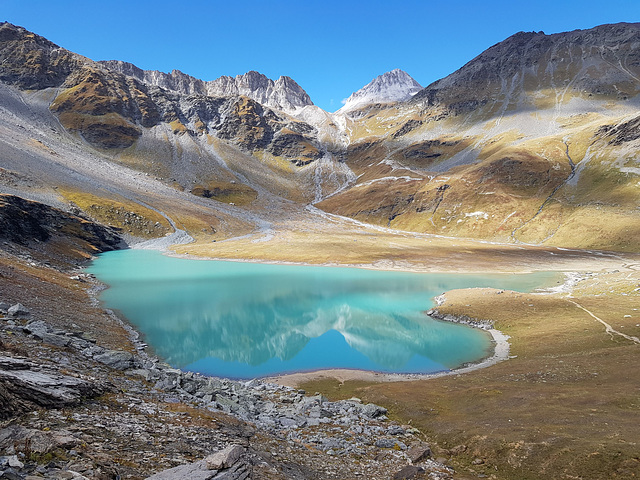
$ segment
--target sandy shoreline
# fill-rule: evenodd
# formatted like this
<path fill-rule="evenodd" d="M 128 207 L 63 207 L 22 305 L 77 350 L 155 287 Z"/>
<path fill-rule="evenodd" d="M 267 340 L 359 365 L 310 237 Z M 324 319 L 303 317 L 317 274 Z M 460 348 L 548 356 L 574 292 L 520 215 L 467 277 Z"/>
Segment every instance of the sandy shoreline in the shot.
<path fill-rule="evenodd" d="M 485 268 L 472 266 L 468 264 L 458 265 L 452 263 L 445 266 L 434 264 L 425 265 L 403 260 L 398 262 L 390 260 L 384 261 L 376 261 L 372 263 L 349 263 L 331 262 L 315 263 L 300 261 L 275 260 L 238 257 L 234 258 L 186 254 L 169 249 L 158 249 L 163 255 L 190 260 L 248 263 L 271 265 L 318 267 L 337 268 L 353 268 L 371 270 L 401 272 L 411 273 L 458 274 L 530 274 L 538 272 L 550 272 L 567 273 L 574 270 L 588 271 L 594 269 L 596 262 L 601 267 L 615 269 L 625 263 L 625 259 L 612 255 L 608 256 L 612 265 L 602 265 L 602 258 L 584 259 L 571 269 L 563 268 L 563 265 L 555 265 L 551 263 L 540 261 L 526 267 L 521 265 L 508 268 L 494 268 L 489 271 Z M 132 249 L 139 248 L 133 244 Z"/>
<path fill-rule="evenodd" d="M 331 369 L 308 372 L 302 372 L 262 378 L 263 381 L 296 388 L 301 384 L 309 381 L 329 378 L 337 380 L 341 383 L 354 380 L 374 382 L 396 382 L 424 380 L 462 374 L 490 366 L 508 359 L 510 347 L 508 340 L 509 336 L 495 329 L 485 329 L 491 334 L 494 346 L 494 354 L 476 363 L 468 364 L 459 368 L 447 371 L 424 374 L 406 374 L 379 372 L 350 369 Z"/>

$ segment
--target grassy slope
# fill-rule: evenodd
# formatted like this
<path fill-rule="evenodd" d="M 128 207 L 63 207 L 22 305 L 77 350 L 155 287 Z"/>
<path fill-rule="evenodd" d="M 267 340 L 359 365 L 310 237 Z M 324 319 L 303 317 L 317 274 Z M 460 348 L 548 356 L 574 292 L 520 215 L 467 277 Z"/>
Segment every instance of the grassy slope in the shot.
<path fill-rule="evenodd" d="M 356 187 L 321 202 L 318 207 L 330 212 L 397 229 L 496 241 L 554 245 L 568 247 L 609 249 L 632 252 L 637 250 L 637 237 L 640 231 L 636 208 L 640 194 L 636 176 L 623 168 L 635 165 L 634 143 L 616 145 L 599 130 L 602 126 L 622 122 L 626 116 L 611 111 L 607 116 L 597 113 L 553 116 L 550 109 L 542 113 L 559 126 L 561 133 L 545 134 L 510 128 L 521 119 L 526 124 L 527 111 L 516 113 L 500 128 L 500 121 L 483 118 L 457 117 L 428 121 L 408 134 L 395 139 L 388 124 L 400 125 L 416 113 L 409 111 L 403 116 L 392 108 L 377 113 L 380 117 L 365 117 L 359 130 L 354 131 L 347 162 L 360 177 Z M 459 165 L 440 173 L 436 171 L 465 149 L 471 156 Z M 412 178 L 371 181 L 390 176 Z M 601 221 L 603 214 L 611 220 L 604 226 Z M 474 126 L 478 121 L 486 126 L 481 130 Z M 577 169 L 573 174 L 569 157 Z"/>
<path fill-rule="evenodd" d="M 626 479 L 640 476 L 637 425 L 640 420 L 640 372 L 637 367 L 639 345 L 620 337 L 607 335 L 602 325 L 562 296 L 556 295 L 523 294 L 485 289 L 448 291 L 446 304 L 439 309 L 443 312 L 495 320 L 496 327 L 511 336 L 511 354 L 516 357 L 489 368 L 467 374 L 423 381 L 377 384 L 324 380 L 301 385 L 309 391 L 323 391 L 335 397 L 348 397 L 353 395 L 388 406 L 393 416 L 422 430 L 435 445 L 435 454 L 446 458 L 465 475 L 481 473 L 503 479 L 579 478 L 588 479 L 615 478 Z M 581 286 L 573 300 L 627 335 L 640 336 L 640 295 L 636 290 L 640 277 L 637 272 L 603 274 Z M 484 463 L 472 464 L 478 458 Z"/>

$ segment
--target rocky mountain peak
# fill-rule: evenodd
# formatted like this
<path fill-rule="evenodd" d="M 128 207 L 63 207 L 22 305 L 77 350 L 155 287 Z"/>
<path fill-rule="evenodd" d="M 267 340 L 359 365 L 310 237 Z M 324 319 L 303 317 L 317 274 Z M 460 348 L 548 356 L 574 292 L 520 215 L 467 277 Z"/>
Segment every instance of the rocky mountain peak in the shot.
<path fill-rule="evenodd" d="M 373 103 L 405 101 L 409 99 L 423 88 L 412 77 L 401 69 L 395 69 L 379 76 L 374 79 L 368 84 L 359 90 L 353 93 L 350 97 L 345 100 L 344 105 L 339 111 L 344 112 Z"/>
<path fill-rule="evenodd" d="M 146 84 L 158 86 L 170 90 L 186 94 L 206 94 L 205 82 L 175 69 L 170 73 L 166 73 L 155 70 L 143 70 L 136 66 L 130 63 L 118 60 L 99 61 L 98 63 L 110 70 L 124 75 L 131 76 Z"/>
<path fill-rule="evenodd" d="M 62 84 L 67 76 L 80 64 L 89 60 L 64 49 L 46 39 L 23 28 L 3 21 L 0 25 L 0 81 L 26 89 L 37 89 L 51 87 L 56 87 Z"/>
<path fill-rule="evenodd" d="M 275 82 L 259 72 L 250 71 L 244 74 L 235 77 L 223 76 L 211 82 L 207 82 L 207 95 L 214 96 L 244 95 L 264 105 L 287 112 L 291 112 L 308 105 L 314 105 L 307 93 L 290 77 L 280 77 Z"/>

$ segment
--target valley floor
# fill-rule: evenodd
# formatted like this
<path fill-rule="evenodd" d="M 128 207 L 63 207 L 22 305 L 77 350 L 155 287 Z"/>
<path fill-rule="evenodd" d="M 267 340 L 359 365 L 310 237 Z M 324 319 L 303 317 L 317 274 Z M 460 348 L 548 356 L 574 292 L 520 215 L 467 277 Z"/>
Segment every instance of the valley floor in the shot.
<path fill-rule="evenodd" d="M 425 434 L 439 460 L 457 468 L 457 478 L 539 479 L 544 478 L 635 478 L 640 476 L 637 424 L 640 418 L 638 354 L 640 347 L 640 255 L 516 245 L 504 245 L 399 232 L 362 225 L 343 218 L 324 216 L 325 222 L 307 221 L 302 215 L 272 236 L 252 235 L 211 244 L 202 241 L 176 247 L 177 254 L 249 261 L 343 265 L 371 268 L 439 272 L 523 272 L 547 270 L 576 273 L 568 283 L 548 292 L 525 294 L 487 289 L 475 289 L 446 292 L 444 303 L 437 308 L 439 315 L 490 321 L 510 338 L 509 359 L 487 368 L 456 375 L 405 381 L 397 376 L 339 370 L 279 377 L 280 383 L 323 393 L 334 399 L 356 396 L 388 407 L 394 419 L 417 427 Z"/>

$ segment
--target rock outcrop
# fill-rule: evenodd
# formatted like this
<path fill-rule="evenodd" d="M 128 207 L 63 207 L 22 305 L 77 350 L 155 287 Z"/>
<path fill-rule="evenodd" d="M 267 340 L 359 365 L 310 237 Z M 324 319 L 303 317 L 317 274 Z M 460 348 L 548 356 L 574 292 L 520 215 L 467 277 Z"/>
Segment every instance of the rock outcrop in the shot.
<path fill-rule="evenodd" d="M 113 250 L 119 247 L 122 241 L 116 232 L 111 229 L 88 220 L 38 202 L 31 201 L 12 195 L 0 194 L 0 239 L 33 248 L 42 248 L 48 244 L 65 249 L 70 255 L 74 251 L 83 251 L 86 255 Z"/>
<path fill-rule="evenodd" d="M 0 74 L 0 81 L 25 89 L 40 89 L 60 86 L 66 78 L 70 74 L 83 63 L 83 58 L 56 45 L 44 38 L 25 29 L 3 21 L 0 25 Z"/>
<path fill-rule="evenodd" d="M 290 77 L 282 76 L 275 81 L 256 71 L 251 71 L 245 74 L 234 77 L 224 76 L 206 83 L 206 93 L 211 96 L 232 96 L 243 95 L 271 108 L 288 112 L 294 112 L 298 109 L 313 104 L 307 93 Z"/>
<path fill-rule="evenodd" d="M 23 408 L 29 405 L 52 408 L 60 408 L 65 406 L 79 404 L 83 399 L 94 397 L 105 392 L 106 387 L 84 378 L 66 375 L 44 365 L 29 361 L 23 358 L 0 356 L 0 396 L 7 398 L 10 408 L 0 410 L 0 418 L 7 418 L 15 414 L 18 408 Z"/>
<path fill-rule="evenodd" d="M 98 62 L 108 69 L 134 78 L 146 84 L 157 86 L 186 95 L 200 95 L 218 97 L 245 96 L 265 106 L 290 113 L 313 103 L 307 93 L 290 77 L 282 76 L 274 81 L 259 72 L 251 71 L 235 77 L 223 76 L 211 81 L 203 81 L 177 70 L 167 73 L 157 71 L 143 70 L 130 63 L 115 60 Z"/>

